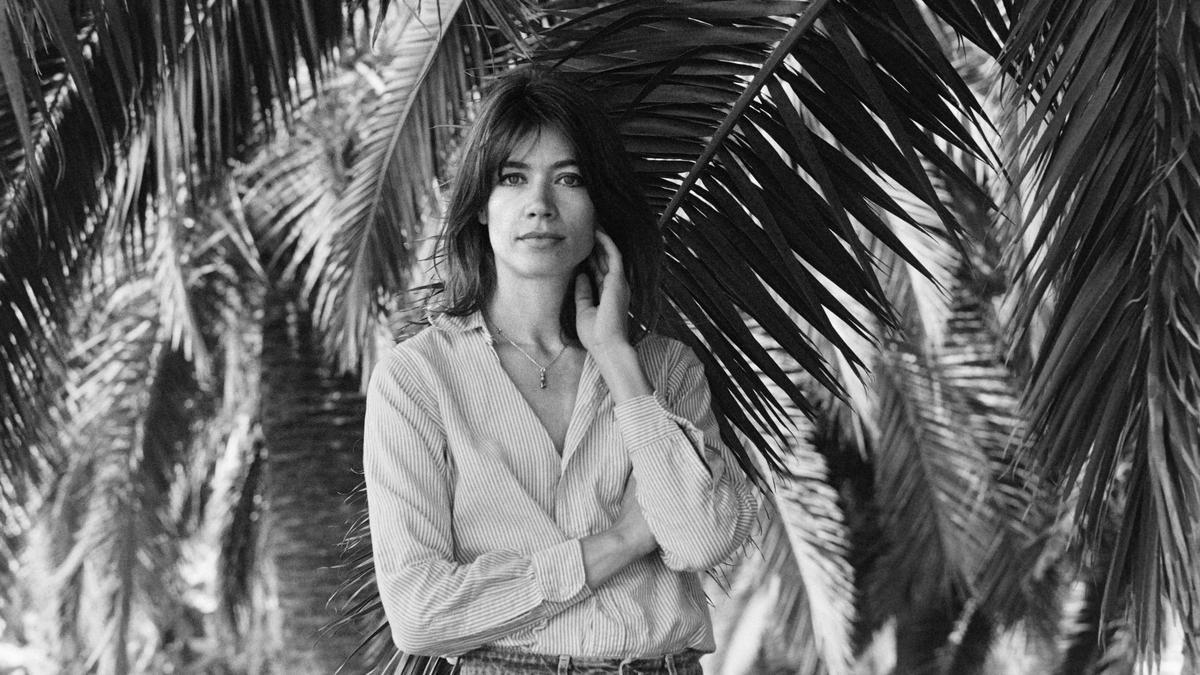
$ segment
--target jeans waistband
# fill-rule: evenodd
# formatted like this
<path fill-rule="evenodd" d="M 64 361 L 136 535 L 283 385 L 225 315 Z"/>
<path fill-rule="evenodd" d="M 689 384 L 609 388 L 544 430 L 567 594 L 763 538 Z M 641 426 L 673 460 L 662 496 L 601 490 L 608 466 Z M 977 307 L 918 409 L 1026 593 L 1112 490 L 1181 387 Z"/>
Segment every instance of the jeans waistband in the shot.
<path fill-rule="evenodd" d="M 566 655 L 545 655 L 491 647 L 485 647 L 459 656 L 459 664 L 490 664 L 510 668 L 515 672 L 532 672 L 554 673 L 558 675 L 588 675 L 606 673 L 625 675 L 688 675 L 700 672 L 699 661 L 703 653 L 697 650 L 689 649 L 676 653 L 657 657 L 625 658 L 577 657 Z"/>

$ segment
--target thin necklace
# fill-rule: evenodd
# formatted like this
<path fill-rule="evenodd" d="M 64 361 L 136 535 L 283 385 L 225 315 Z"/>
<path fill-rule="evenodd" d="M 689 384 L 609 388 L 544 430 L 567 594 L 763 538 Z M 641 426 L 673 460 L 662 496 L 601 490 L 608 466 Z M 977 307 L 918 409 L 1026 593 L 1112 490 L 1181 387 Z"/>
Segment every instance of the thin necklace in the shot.
<path fill-rule="evenodd" d="M 547 364 L 543 365 L 535 359 L 507 336 L 500 327 L 496 324 L 496 330 L 500 336 L 511 345 L 529 361 L 539 368 L 539 388 L 546 389 L 547 385 L 546 375 L 547 371 L 559 358 L 565 352 L 567 345 L 564 340 L 563 346 L 559 351 Z"/>

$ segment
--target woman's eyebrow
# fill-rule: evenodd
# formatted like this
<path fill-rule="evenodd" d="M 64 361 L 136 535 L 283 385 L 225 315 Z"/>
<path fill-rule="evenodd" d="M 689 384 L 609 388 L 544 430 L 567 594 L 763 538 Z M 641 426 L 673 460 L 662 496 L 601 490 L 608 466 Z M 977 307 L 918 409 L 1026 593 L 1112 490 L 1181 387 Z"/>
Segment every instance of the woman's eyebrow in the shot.
<path fill-rule="evenodd" d="M 578 161 L 572 157 L 554 162 L 550 166 L 551 169 L 557 169 L 569 166 L 578 166 Z M 502 163 L 501 168 L 525 169 L 529 169 L 530 165 L 524 162 L 513 160 L 507 160 Z"/>

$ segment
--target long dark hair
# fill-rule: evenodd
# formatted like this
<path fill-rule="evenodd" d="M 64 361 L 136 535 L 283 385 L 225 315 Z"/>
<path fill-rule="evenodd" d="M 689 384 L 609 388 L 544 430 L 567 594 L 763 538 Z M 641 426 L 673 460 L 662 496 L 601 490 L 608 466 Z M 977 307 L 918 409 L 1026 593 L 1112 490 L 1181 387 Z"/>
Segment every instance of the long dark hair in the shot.
<path fill-rule="evenodd" d="M 573 144 L 579 167 L 595 210 L 597 226 L 610 235 L 621 252 L 631 290 L 631 341 L 654 328 L 658 310 L 658 277 L 662 246 L 656 224 L 616 129 L 601 111 L 599 104 L 586 90 L 557 73 L 527 69 L 503 75 L 492 85 L 464 142 L 463 153 L 452 183 L 444 228 L 435 259 L 442 288 L 431 300 L 436 311 L 461 316 L 482 309 L 496 288 L 496 269 L 486 227 L 478 220 L 497 181 L 502 164 L 524 138 L 546 128 L 557 129 Z M 563 303 L 562 329 L 575 340 L 573 285 Z"/>

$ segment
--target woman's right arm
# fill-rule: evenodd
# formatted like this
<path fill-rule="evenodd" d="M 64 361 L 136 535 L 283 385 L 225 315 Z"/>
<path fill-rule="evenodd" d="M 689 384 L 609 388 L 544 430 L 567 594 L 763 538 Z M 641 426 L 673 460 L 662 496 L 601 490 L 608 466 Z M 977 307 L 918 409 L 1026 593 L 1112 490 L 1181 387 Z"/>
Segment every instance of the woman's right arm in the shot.
<path fill-rule="evenodd" d="M 377 587 L 398 649 L 417 654 L 458 654 L 544 621 L 586 597 L 613 574 L 654 547 L 636 503 L 626 508 L 618 525 L 606 532 L 581 539 L 568 539 L 532 554 L 511 550 L 489 551 L 469 563 L 455 562 L 451 522 L 452 506 L 444 433 L 432 399 L 404 354 L 393 351 L 373 372 L 368 393 L 364 440 L 364 467 Z"/>

